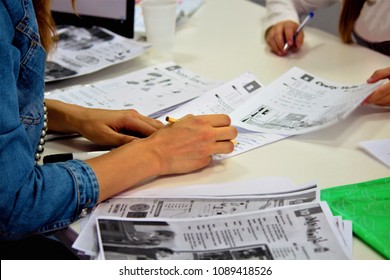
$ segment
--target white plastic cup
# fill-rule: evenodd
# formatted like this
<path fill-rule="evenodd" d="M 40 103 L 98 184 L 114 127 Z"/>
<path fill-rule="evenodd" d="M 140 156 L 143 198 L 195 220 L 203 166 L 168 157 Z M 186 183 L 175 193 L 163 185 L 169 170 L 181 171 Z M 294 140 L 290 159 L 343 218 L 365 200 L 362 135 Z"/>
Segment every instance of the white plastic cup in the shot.
<path fill-rule="evenodd" d="M 177 0 L 142 0 L 141 4 L 144 22 L 147 42 L 152 45 L 152 53 L 158 58 L 167 59 L 172 59 L 173 55 L 173 48 L 176 25 L 176 18 Z"/>

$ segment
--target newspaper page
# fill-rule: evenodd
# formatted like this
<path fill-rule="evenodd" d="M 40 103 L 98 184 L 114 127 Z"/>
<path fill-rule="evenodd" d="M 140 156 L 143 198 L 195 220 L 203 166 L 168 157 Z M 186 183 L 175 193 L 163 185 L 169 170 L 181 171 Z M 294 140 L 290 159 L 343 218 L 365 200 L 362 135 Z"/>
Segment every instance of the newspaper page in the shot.
<path fill-rule="evenodd" d="M 46 63 L 45 78 L 45 82 L 57 81 L 71 78 L 91 73 L 113 65 L 121 63 L 132 59 L 144 53 L 151 45 L 143 43 L 121 36 L 101 27 L 95 27 L 87 28 L 71 26 L 66 26 L 58 29 L 58 33 L 59 39 L 56 50 L 49 56 Z"/>
<path fill-rule="evenodd" d="M 384 81 L 380 81 L 373 84 L 361 84 L 351 85 L 339 84 L 319 78 L 297 67 L 294 67 L 267 86 L 262 88 L 262 94 L 256 95 L 246 103 L 242 105 L 230 115 L 235 125 L 257 132 L 264 132 L 277 133 L 285 135 L 290 135 L 306 133 L 324 128 L 336 123 L 348 117 L 377 87 L 381 85 Z"/>
<path fill-rule="evenodd" d="M 100 204 L 93 212 L 87 223 L 74 243 L 72 247 L 87 255 L 96 256 L 98 252 L 96 230 L 96 218 L 100 216 L 109 216 L 131 218 L 189 218 L 215 216 L 261 210 L 289 205 L 313 202 L 319 200 L 318 190 L 315 184 L 305 189 L 270 195 L 256 195 L 238 196 L 240 195 L 222 197 L 220 196 L 206 197 L 193 196 L 179 197 L 129 197 L 125 198 L 117 197 L 112 198 Z"/>
<path fill-rule="evenodd" d="M 149 67 L 114 78 L 90 84 L 80 85 L 52 91 L 46 93 L 46 98 L 53 99 L 86 107 L 94 108 L 117 109 L 136 109 L 139 113 L 153 117 L 158 117 L 166 111 L 172 110 L 182 103 L 186 102 L 219 85 L 219 81 L 210 80 L 188 70 L 172 62 L 169 62 Z"/>
<path fill-rule="evenodd" d="M 223 84 L 220 86 L 211 90 L 192 100 L 180 106 L 176 109 L 168 112 L 169 116 L 178 119 L 188 114 L 200 115 L 209 114 L 229 114 L 255 96 L 261 93 L 262 85 L 252 73 L 244 73 L 236 78 Z M 227 154 L 217 154 L 213 155 L 213 160 L 221 160 L 235 156 L 253 149 L 282 139 L 287 136 L 271 133 L 261 133 L 250 131 L 237 127 L 239 133 L 236 139 L 237 143 L 234 148 L 234 152 Z M 165 123 L 165 118 L 164 116 L 159 119 Z"/>
<path fill-rule="evenodd" d="M 333 217 L 326 203 L 317 202 L 268 209 L 261 211 L 210 217 L 186 219 L 141 219 L 102 217 L 97 218 L 97 228 L 99 240 L 99 246 L 104 259 L 121 259 L 154 260 L 167 259 L 202 260 L 248 260 L 252 259 L 261 260 L 340 260 L 349 259 L 349 255 L 334 222 Z"/>

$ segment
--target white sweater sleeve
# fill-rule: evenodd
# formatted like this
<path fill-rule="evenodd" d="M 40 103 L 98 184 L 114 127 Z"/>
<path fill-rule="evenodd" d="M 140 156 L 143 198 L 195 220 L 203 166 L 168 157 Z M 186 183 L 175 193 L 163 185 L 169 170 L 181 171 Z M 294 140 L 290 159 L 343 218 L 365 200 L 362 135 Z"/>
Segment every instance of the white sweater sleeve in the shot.
<path fill-rule="evenodd" d="M 318 8 L 330 5 L 334 3 L 339 0 L 266 0 L 266 17 L 264 21 L 264 32 L 270 27 L 281 21 L 291 20 L 299 23 L 299 18 L 303 15 Z"/>

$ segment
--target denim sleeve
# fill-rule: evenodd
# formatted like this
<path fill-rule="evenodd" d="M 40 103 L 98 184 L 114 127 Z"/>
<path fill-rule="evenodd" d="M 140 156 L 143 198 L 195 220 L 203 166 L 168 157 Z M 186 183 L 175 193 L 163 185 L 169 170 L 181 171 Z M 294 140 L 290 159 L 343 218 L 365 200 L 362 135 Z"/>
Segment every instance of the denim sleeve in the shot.
<path fill-rule="evenodd" d="M 29 234 L 46 232 L 62 228 L 67 226 L 78 218 L 80 214 L 96 205 L 99 195 L 99 188 L 96 176 L 91 168 L 84 162 L 74 160 L 62 163 L 44 165 L 40 166 L 35 163 L 34 155 L 41 132 L 43 120 L 43 112 L 44 68 L 46 54 L 39 42 L 39 38 L 31 0 L 18 1 L 9 0 L 0 2 L 0 239 L 17 239 Z"/>
<path fill-rule="evenodd" d="M 63 163 L 47 164 L 41 166 L 37 164 L 24 180 L 19 188 L 8 188 L 2 193 L 0 201 L 0 233 L 1 239 L 16 239 L 32 233 L 42 233 L 64 228 L 79 218 L 80 214 L 96 205 L 99 195 L 98 181 L 93 171 L 85 162 L 77 160 L 72 160 Z"/>

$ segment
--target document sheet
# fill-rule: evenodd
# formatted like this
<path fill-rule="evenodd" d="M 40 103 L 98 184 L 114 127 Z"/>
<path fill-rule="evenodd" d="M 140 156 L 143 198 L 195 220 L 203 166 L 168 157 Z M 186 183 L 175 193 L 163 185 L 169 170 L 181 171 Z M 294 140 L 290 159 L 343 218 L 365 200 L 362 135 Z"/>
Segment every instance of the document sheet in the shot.
<path fill-rule="evenodd" d="M 45 78 L 45 82 L 57 81 L 71 78 L 95 72 L 104 68 L 130 60 L 144 53 L 150 45 L 143 43 L 121 36 L 106 29 L 99 27 L 86 28 L 71 26 L 66 26 L 58 30 L 59 41 L 55 50 L 48 58 L 46 63 Z"/>
<path fill-rule="evenodd" d="M 299 68 L 294 67 L 265 87 L 262 88 L 261 93 L 256 95 L 249 100 L 234 111 L 231 115 L 235 125 L 254 131 L 261 132 L 279 133 L 285 135 L 290 135 L 306 133 L 318 130 L 327 127 L 344 119 L 350 115 L 377 87 L 381 85 L 384 81 L 380 81 L 373 84 L 358 84 L 352 85 L 340 84 L 325 80 L 309 73 Z"/>
<path fill-rule="evenodd" d="M 373 140 L 363 141 L 359 143 L 359 146 L 369 154 L 371 155 L 390 168 L 390 139 L 380 139 L 378 140 Z"/>
<path fill-rule="evenodd" d="M 169 62 L 149 67 L 114 78 L 90 84 L 79 85 L 46 93 L 46 98 L 53 99 L 86 107 L 93 108 L 118 109 L 136 109 L 139 113 L 153 117 L 159 117 L 167 111 L 170 111 L 179 105 L 190 100 L 219 85 L 220 82 L 207 79 L 180 66 L 172 62 Z"/>
<path fill-rule="evenodd" d="M 213 114 L 230 114 L 242 106 L 247 101 L 259 94 L 261 94 L 262 84 L 257 80 L 255 76 L 249 73 L 245 73 L 230 81 L 226 82 L 220 86 L 205 93 L 197 98 L 190 101 L 169 112 L 169 116 L 178 119 L 188 114 L 198 115 Z M 217 154 L 213 155 L 214 160 L 221 160 L 240 154 L 267 144 L 277 141 L 286 137 L 282 135 L 273 133 L 258 133 L 237 127 L 239 133 L 236 139 L 237 143 L 232 153 L 228 154 Z M 165 117 L 163 116 L 158 118 L 165 123 Z"/>

